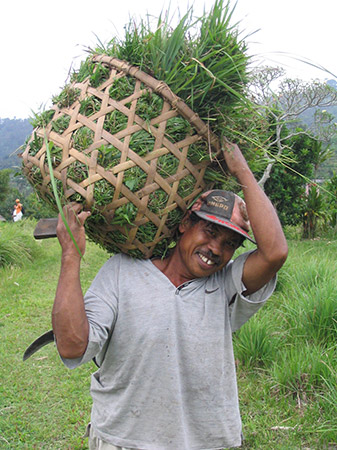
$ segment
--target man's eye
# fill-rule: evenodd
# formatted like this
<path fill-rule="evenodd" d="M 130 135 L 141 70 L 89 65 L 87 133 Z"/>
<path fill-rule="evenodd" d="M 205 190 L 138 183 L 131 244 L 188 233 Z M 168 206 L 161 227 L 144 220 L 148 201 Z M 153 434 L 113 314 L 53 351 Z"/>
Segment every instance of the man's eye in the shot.
<path fill-rule="evenodd" d="M 234 249 L 238 248 L 237 247 L 237 243 L 233 241 L 227 241 L 226 244 L 229 248 Z"/>
<path fill-rule="evenodd" d="M 213 230 L 207 229 L 206 230 L 207 234 L 212 237 L 215 237 L 216 235 L 216 234 Z"/>

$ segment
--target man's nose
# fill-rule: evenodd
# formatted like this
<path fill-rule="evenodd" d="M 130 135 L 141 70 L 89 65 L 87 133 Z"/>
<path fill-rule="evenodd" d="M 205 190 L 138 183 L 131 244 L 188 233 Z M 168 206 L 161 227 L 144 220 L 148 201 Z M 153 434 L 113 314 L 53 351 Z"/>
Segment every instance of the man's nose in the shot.
<path fill-rule="evenodd" d="M 214 238 L 208 243 L 208 247 L 209 249 L 214 255 L 219 256 L 223 253 L 222 244 L 220 239 L 218 238 Z"/>

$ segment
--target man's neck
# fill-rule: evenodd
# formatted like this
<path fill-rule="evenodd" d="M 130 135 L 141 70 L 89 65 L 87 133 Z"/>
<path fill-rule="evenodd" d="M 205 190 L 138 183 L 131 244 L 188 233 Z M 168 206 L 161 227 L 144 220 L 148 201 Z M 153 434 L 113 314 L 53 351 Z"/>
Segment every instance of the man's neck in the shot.
<path fill-rule="evenodd" d="M 180 262 L 180 258 L 177 257 L 176 253 L 176 249 L 167 257 L 161 260 L 160 258 L 152 260 L 153 264 L 171 281 L 171 283 L 177 287 L 188 281 L 192 279 L 184 274 Z"/>

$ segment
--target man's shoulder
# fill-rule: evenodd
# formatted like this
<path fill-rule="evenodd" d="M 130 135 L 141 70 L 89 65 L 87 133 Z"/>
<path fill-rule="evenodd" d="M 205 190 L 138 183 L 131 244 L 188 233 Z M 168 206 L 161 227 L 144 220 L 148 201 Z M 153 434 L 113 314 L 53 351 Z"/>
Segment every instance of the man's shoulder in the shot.
<path fill-rule="evenodd" d="M 121 253 L 116 253 L 112 255 L 111 255 L 106 264 L 110 265 L 129 266 L 133 266 L 142 264 L 146 260 L 135 258 L 125 253 L 119 252 Z"/>

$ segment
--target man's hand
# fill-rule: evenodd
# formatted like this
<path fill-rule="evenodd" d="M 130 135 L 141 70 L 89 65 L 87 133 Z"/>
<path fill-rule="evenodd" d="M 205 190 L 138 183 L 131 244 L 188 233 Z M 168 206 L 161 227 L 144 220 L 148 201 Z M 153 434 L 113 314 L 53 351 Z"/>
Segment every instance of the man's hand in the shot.
<path fill-rule="evenodd" d="M 63 208 L 64 215 L 69 226 L 72 234 L 83 256 L 85 252 L 85 245 L 86 241 L 85 236 L 84 221 L 91 215 L 90 211 L 82 211 L 83 205 L 76 203 L 71 203 Z M 61 246 L 63 256 L 75 256 L 80 257 L 77 249 L 60 215 L 58 216 L 57 236 Z"/>
<path fill-rule="evenodd" d="M 240 149 L 237 144 L 230 143 L 229 141 L 223 140 L 222 149 L 224 156 L 225 161 L 229 171 L 231 174 L 239 179 L 242 172 L 250 171 L 249 167 Z"/>

